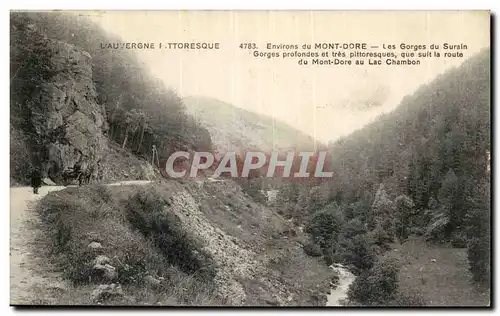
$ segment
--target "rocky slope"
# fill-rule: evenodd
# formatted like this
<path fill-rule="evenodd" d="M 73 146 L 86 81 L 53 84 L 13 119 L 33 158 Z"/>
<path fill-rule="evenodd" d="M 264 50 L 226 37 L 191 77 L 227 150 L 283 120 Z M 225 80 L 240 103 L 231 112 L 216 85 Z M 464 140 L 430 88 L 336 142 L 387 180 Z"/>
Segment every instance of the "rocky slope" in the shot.
<path fill-rule="evenodd" d="M 36 208 L 44 224 L 48 240 L 52 241 L 51 250 L 57 254 L 51 260 L 65 272 L 65 278 L 77 285 L 80 291 L 89 291 L 85 297 L 60 296 L 56 304 L 67 304 L 70 298 L 78 304 L 146 304 L 173 305 L 278 306 L 325 306 L 328 293 L 337 275 L 317 258 L 308 257 L 301 248 L 307 237 L 287 221 L 267 208 L 255 202 L 231 181 L 205 182 L 167 180 L 160 183 L 136 183 L 142 186 L 96 187 L 73 188 L 47 195 Z M 113 300 L 92 292 L 113 294 Z"/>
<path fill-rule="evenodd" d="M 106 129 L 104 108 L 96 102 L 96 96 L 95 87 L 92 80 L 91 55 L 69 44 L 48 39 L 47 45 L 51 53 L 50 63 L 54 76 L 42 88 L 40 92 L 40 101 L 45 109 L 46 121 L 34 128 L 40 129 L 45 128 L 48 153 L 49 175 L 53 180 L 60 180 L 62 171 L 73 167 L 79 160 L 84 164 L 83 168 L 95 169 L 107 148 L 107 141 L 103 134 Z"/>

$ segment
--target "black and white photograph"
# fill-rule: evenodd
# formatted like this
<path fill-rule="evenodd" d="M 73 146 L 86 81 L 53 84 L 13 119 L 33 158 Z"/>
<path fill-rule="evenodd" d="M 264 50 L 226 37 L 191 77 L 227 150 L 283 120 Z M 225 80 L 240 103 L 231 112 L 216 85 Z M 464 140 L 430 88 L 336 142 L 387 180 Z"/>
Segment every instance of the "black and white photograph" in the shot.
<path fill-rule="evenodd" d="M 10 10 L 10 226 L 10 305 L 40 307 L 223 307 L 396 308 L 461 307 L 492 308 L 492 228 L 491 189 L 492 169 L 491 12 L 486 10 L 422 11 L 151 10 L 37 11 Z"/>

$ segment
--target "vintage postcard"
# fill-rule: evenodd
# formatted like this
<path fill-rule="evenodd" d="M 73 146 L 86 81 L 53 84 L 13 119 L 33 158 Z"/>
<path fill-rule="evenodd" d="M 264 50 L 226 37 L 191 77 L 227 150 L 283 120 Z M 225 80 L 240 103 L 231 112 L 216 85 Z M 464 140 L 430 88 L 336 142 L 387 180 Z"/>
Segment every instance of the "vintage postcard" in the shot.
<path fill-rule="evenodd" d="M 490 307 L 491 170 L 490 11 L 10 11 L 10 304 L 62 306 L 101 305 L 123 306 L 362 307 L 385 306 L 408 307 L 463 306 Z"/>

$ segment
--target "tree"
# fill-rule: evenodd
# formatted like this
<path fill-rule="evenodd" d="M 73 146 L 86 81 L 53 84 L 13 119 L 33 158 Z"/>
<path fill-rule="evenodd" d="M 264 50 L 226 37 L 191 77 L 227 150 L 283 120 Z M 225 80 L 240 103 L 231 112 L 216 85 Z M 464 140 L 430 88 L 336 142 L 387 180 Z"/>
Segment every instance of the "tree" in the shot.
<path fill-rule="evenodd" d="M 414 204 L 412 200 L 407 196 L 405 195 L 401 195 L 397 197 L 395 201 L 397 213 L 396 212 L 395 231 L 397 236 L 401 241 L 407 238 L 409 233 L 409 229 L 413 226 L 412 219 Z"/>
<path fill-rule="evenodd" d="M 144 113 L 141 111 L 135 109 L 131 109 L 133 110 L 126 112 L 125 124 L 126 126 L 125 132 L 125 136 L 124 140 L 122 144 L 122 148 L 125 148 L 129 135 L 130 131 L 131 132 L 133 136 L 141 125 L 142 120 L 143 122 Z"/>
<path fill-rule="evenodd" d="M 398 288 L 398 282 L 397 277 L 399 270 L 399 266 L 396 260 L 386 259 L 375 263 L 375 264 L 372 268 L 361 273 L 351 285 L 348 291 L 348 299 L 364 305 L 388 305 L 391 301 L 395 299 Z"/>
<path fill-rule="evenodd" d="M 452 204 L 457 196 L 458 190 L 458 178 L 453 170 L 454 169 L 449 169 L 444 178 L 439 191 L 439 201 L 441 205 L 447 208 L 450 212 L 454 205 Z"/>
<path fill-rule="evenodd" d="M 355 202 L 354 202 L 347 205 L 344 212 L 347 221 L 355 218 L 359 218 L 362 222 L 366 222 L 369 212 L 371 211 L 370 204 L 365 201 L 361 199 Z"/>
<path fill-rule="evenodd" d="M 374 229 L 369 232 L 370 239 L 371 237 L 372 239 L 374 244 L 380 248 L 382 250 L 386 250 L 390 249 L 390 243 L 394 241 L 393 238 L 390 233 L 387 232 L 381 225 L 377 225 Z"/>
<path fill-rule="evenodd" d="M 360 218 L 354 218 L 347 222 L 346 222 L 341 231 L 342 236 L 348 239 L 352 238 L 358 235 L 361 235 L 367 233 L 367 229 L 365 225 Z"/>
<path fill-rule="evenodd" d="M 469 211 L 466 217 L 466 233 L 468 240 L 467 244 L 468 252 L 468 258 L 470 266 L 470 270 L 473 276 L 473 280 L 484 287 L 489 283 L 491 275 L 490 263 L 491 245 L 491 237 L 490 214 L 491 210 L 490 201 L 490 188 L 486 179 L 480 184 L 474 185 L 472 191 L 473 195 L 467 199 Z"/>
<path fill-rule="evenodd" d="M 341 262 L 352 266 L 358 272 L 360 272 L 371 268 L 376 259 L 376 252 L 373 246 L 373 239 L 367 234 L 360 234 L 350 238 L 341 236 L 336 244 L 330 245 L 330 249 L 329 256 L 332 262 L 340 261 Z"/>
<path fill-rule="evenodd" d="M 315 242 L 322 248 L 324 249 L 329 247 L 337 241 L 343 222 L 341 211 L 339 207 L 336 203 L 332 203 L 323 209 L 314 213 L 311 218 L 307 225 L 306 230 L 312 237 Z"/>
<path fill-rule="evenodd" d="M 388 235 L 392 238 L 393 234 L 393 224 L 395 212 L 395 208 L 394 204 L 390 199 L 384 188 L 384 184 L 380 184 L 379 188 L 376 193 L 374 201 L 372 205 L 373 220 L 369 222 L 370 228 L 375 228 L 376 226 L 380 226 L 387 231 Z"/>

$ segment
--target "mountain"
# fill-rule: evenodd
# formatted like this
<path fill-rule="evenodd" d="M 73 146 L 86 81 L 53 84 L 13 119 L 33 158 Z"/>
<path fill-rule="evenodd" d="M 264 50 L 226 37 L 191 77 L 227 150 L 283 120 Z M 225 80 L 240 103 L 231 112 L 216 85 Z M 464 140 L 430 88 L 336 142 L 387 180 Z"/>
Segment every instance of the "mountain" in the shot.
<path fill-rule="evenodd" d="M 333 168 L 336 172 L 336 190 L 342 190 L 347 201 L 354 201 L 362 197 L 364 191 L 377 191 L 380 183 L 384 183 L 387 191 L 393 197 L 404 193 L 412 197 L 419 208 L 426 208 L 432 198 L 438 199 L 439 190 L 447 173 L 451 170 L 455 173 L 461 183 L 474 183 L 485 179 L 488 161 L 488 156 L 491 151 L 490 128 L 490 50 L 484 50 L 461 65 L 442 74 L 429 84 L 422 86 L 414 93 L 404 98 L 400 104 L 393 112 L 382 115 L 373 123 L 339 140 L 330 146 Z"/>
<path fill-rule="evenodd" d="M 21 222 L 39 221 L 40 225 L 16 226 L 10 238 L 20 245 L 19 253 L 36 252 L 41 259 L 33 261 L 39 276 L 56 278 L 64 286 L 54 293 L 52 281 L 37 285 L 35 293 L 13 282 L 12 289 L 22 300 L 14 304 L 132 305 L 257 306 L 295 305 L 325 306 L 327 293 L 336 274 L 318 259 L 307 256 L 302 249 L 302 242 L 307 236 L 266 205 L 255 200 L 235 181 L 228 179 L 213 181 L 206 179 L 159 179 L 159 170 L 151 162 L 151 148 L 157 147 L 161 160 L 175 150 L 212 151 L 210 133 L 186 113 L 182 99 L 147 72 L 131 52 L 99 49 L 99 42 L 118 41 L 82 16 L 62 13 L 12 12 L 11 16 L 10 69 L 11 95 L 10 114 L 11 148 L 10 152 L 11 176 L 14 184 L 26 185 L 30 181 L 32 169 L 40 169 L 58 184 L 66 184 L 67 171 L 79 165 L 84 173 L 92 171 L 90 183 L 66 188 L 34 197 L 26 187 L 10 191 L 19 203 L 12 203 L 10 211 Z M 105 185 L 124 179 L 156 180 L 141 185 Z M 14 259 L 11 266 L 22 273 L 22 279 L 30 279 L 29 269 Z M 53 262 L 61 273 L 53 273 Z M 25 211 L 29 204 L 29 217 L 24 218 Z M 281 127 L 288 133 L 294 129 Z"/>
<path fill-rule="evenodd" d="M 120 38 L 107 32 L 92 22 L 84 15 L 56 12 L 45 13 L 35 12 L 13 12 L 11 16 L 10 43 L 11 116 L 12 146 L 12 178 L 19 183 L 26 182 L 31 168 L 39 168 L 56 182 L 61 183 L 67 170 L 71 170 L 78 163 L 84 164 L 84 169 L 103 174 L 115 174 L 114 165 L 106 164 L 106 156 L 109 151 L 108 140 L 150 162 L 154 148 L 158 149 L 160 159 L 179 149 L 196 150 L 211 150 L 211 141 L 207 130 L 195 123 L 186 113 L 181 98 L 147 71 L 132 51 L 99 49 L 101 42 L 121 42 Z M 114 152 L 107 156 L 116 156 Z M 128 172 L 123 170 L 123 177 Z"/>
<path fill-rule="evenodd" d="M 257 149 L 268 151 L 276 150 L 280 151 L 297 150 L 310 151 L 314 150 L 315 141 L 312 137 L 292 127 L 285 123 L 271 117 L 242 109 L 225 102 L 216 99 L 205 97 L 195 97 L 191 96 L 183 99 L 185 105 L 188 113 L 192 115 L 202 126 L 208 129 L 215 147 L 220 151 L 237 151 L 237 152 Z M 316 142 L 316 149 L 322 146 L 317 140 Z"/>

